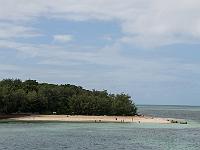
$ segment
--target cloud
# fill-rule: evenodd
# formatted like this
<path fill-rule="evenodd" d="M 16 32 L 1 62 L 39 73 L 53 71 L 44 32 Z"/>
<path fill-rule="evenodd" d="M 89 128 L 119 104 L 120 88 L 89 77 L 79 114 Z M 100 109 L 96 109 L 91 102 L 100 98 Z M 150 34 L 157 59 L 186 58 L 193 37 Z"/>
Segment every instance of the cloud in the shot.
<path fill-rule="evenodd" d="M 9 23 L 0 23 L 0 39 L 18 38 L 28 38 L 42 36 L 42 34 L 36 29 L 31 27 L 27 27 L 22 25 L 13 24 Z"/>
<path fill-rule="evenodd" d="M 170 82 L 178 80 L 186 80 L 183 74 L 200 74 L 199 69 L 200 64 L 196 63 L 192 63 L 182 62 L 177 59 L 162 57 L 158 59 L 150 58 L 142 58 L 135 56 L 134 58 L 121 55 L 122 50 L 120 45 L 116 44 L 99 49 L 83 52 L 82 48 L 76 47 L 65 47 L 53 45 L 43 44 L 27 44 L 8 41 L 0 41 L 0 48 L 8 49 L 13 50 L 17 50 L 18 54 L 20 58 L 37 59 L 37 65 L 52 66 L 62 69 L 59 71 L 63 70 L 63 67 L 77 70 L 83 70 L 82 75 L 85 77 L 93 72 L 97 72 L 94 70 L 101 70 L 93 77 L 97 80 L 99 76 L 103 76 L 108 79 L 113 79 L 110 81 L 114 81 L 119 84 L 124 83 L 129 84 L 129 82 L 156 82 L 154 83 L 163 82 Z M 103 71 L 99 68 L 102 67 Z M 86 70 L 87 67 L 90 70 Z M 94 67 L 96 68 L 89 68 Z"/>
<path fill-rule="evenodd" d="M 173 104 L 176 100 L 178 98 L 184 99 L 187 94 L 191 94 L 194 90 L 198 91 L 200 83 L 198 79 L 200 74 L 199 70 L 200 64 L 199 62 L 190 63 L 181 61 L 182 60 L 164 57 L 158 58 L 151 58 L 151 56 L 146 57 L 135 55 L 126 56 L 122 55 L 123 49 L 118 44 L 101 48 L 93 48 L 93 50 L 83 51 L 84 47 L 64 47 L 61 45 L 35 44 L 31 44 L 8 41 L 0 41 L 0 52 L 5 51 L 18 51 L 15 55 L 15 65 L 7 64 L 0 59 L 0 78 L 20 78 L 24 80 L 29 78 L 38 80 L 42 82 L 59 83 L 70 83 L 83 86 L 90 89 L 107 89 L 112 91 L 110 92 L 126 92 L 138 100 L 138 103 L 153 103 L 156 99 L 166 101 Z M 185 90 L 185 92 L 181 92 L 181 96 L 175 93 L 179 90 L 180 91 Z M 27 62 L 22 64 L 18 64 L 18 61 Z M 156 103 L 162 103 L 160 100 Z M 200 96 L 197 93 L 197 98 Z M 172 101 L 168 101 L 169 98 Z"/>
<path fill-rule="evenodd" d="M 200 0 L 144 0 L 92 0 L 36 0 L 32 1 L 22 0 L 18 0 L 10 1 L 0 0 L 3 5 L 0 5 L 0 59 L 0 71 L 0 77 L 18 77 L 23 79 L 32 78 L 38 79 L 44 81 L 59 83 L 71 82 L 91 88 L 104 88 L 121 91 L 126 90 L 140 100 L 147 94 L 146 101 L 163 98 L 167 100 L 172 98 L 177 99 L 176 90 L 180 89 L 180 100 L 185 99 L 184 94 L 192 95 L 193 89 L 188 89 L 182 92 L 187 85 L 193 85 L 197 92 L 199 88 L 200 62 L 193 60 L 183 60 L 185 59 L 173 52 L 169 51 L 170 55 L 163 52 L 158 52 L 144 51 L 136 46 L 149 48 L 156 47 L 161 47 L 157 50 L 162 50 L 163 46 L 179 43 L 199 43 L 200 37 Z M 101 45 L 102 41 L 91 42 L 92 45 L 84 45 L 86 42 L 78 40 L 69 44 L 60 44 L 67 43 L 73 40 L 73 36 L 57 30 L 50 31 L 50 28 L 44 28 L 49 34 L 43 35 L 41 29 L 45 27 L 43 22 L 40 24 L 41 19 L 47 19 L 49 23 L 54 22 L 50 25 L 59 25 L 56 21 L 64 23 L 97 21 L 101 26 L 101 22 L 108 22 L 115 23 L 120 26 L 121 31 L 117 31 L 121 37 L 112 35 L 112 31 L 100 39 L 104 41 L 103 46 Z M 193 53 L 193 48 L 187 47 Z M 77 32 L 71 31 L 71 33 L 77 34 Z M 83 39 L 81 34 L 79 40 Z M 34 38 L 36 39 L 25 39 L 23 38 Z M 131 47 L 126 46 L 131 43 Z M 195 96 L 198 100 L 199 95 Z M 94 37 L 85 37 L 89 39 Z M 44 37 L 37 38 L 42 35 Z M 51 37 L 47 36 L 55 35 Z"/>
<path fill-rule="evenodd" d="M 79 21 L 96 20 L 112 21 L 115 20 L 120 24 L 125 37 L 121 40 L 124 41 L 141 46 L 159 46 L 168 45 L 176 43 L 195 43 L 199 42 L 200 38 L 200 16 L 198 15 L 200 12 L 199 6 L 200 2 L 199 0 L 167 0 L 169 1 L 161 0 L 124 0 L 123 2 L 119 0 L 84 0 L 86 1 L 78 0 L 75 1 L 71 0 L 46 0 L 42 1 L 40 0 L 36 0 L 29 2 L 22 0 L 8 1 L 0 0 L 0 2 L 4 4 L 0 6 L 0 20 L 15 21 L 15 22 L 24 21 L 28 21 L 39 18 L 39 17 L 54 18 Z"/>
<path fill-rule="evenodd" d="M 19 69 L 20 67 L 16 65 L 6 64 L 0 64 L 0 69 L 2 72 L 5 71 L 15 71 Z"/>
<path fill-rule="evenodd" d="M 54 35 L 53 39 L 54 37 L 54 41 L 58 42 L 65 43 L 69 42 L 73 40 L 73 36 L 72 35 L 62 34 L 64 35 L 60 34 L 62 35 Z"/>

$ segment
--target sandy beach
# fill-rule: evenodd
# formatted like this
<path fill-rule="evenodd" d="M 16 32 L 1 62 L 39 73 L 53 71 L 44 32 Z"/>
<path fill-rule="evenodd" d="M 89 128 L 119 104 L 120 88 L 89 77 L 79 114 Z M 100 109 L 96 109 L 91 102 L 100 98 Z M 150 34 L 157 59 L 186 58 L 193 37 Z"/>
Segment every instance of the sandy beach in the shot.
<path fill-rule="evenodd" d="M 18 121 L 54 121 L 71 122 L 94 122 L 98 123 L 100 122 L 104 122 L 129 123 L 133 122 L 134 123 L 152 123 L 167 124 L 172 122 L 169 119 L 165 118 L 158 118 L 143 116 L 93 116 L 75 115 L 37 115 L 30 115 L 28 116 L 23 116 L 19 117 L 9 118 L 9 120 Z"/>

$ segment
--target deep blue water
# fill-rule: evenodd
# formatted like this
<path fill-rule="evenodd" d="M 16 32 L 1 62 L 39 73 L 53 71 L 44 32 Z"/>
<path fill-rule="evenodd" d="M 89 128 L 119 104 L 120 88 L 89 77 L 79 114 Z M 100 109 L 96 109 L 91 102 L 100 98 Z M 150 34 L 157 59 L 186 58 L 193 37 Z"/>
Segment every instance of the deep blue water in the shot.
<path fill-rule="evenodd" d="M 196 150 L 200 150 L 200 107 L 171 106 L 139 106 L 139 112 L 153 116 L 181 118 L 189 120 L 189 124 L 185 125 L 175 124 L 164 125 L 158 124 L 150 124 L 128 123 L 0 123 L 0 150 L 27 150 L 32 149 L 39 150 L 37 149 L 46 150 L 61 150 L 65 149 L 74 150 L 85 149 L 94 150 L 104 149 L 113 150 L 119 149 L 128 150 Z"/>

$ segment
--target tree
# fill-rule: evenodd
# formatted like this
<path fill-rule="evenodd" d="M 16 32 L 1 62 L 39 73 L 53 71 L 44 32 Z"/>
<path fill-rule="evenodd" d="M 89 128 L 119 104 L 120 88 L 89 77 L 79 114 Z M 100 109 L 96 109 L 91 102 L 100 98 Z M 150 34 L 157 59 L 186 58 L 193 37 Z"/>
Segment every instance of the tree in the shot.
<path fill-rule="evenodd" d="M 125 94 L 108 94 L 107 90 L 100 91 L 94 90 L 90 91 L 78 86 L 67 84 L 63 85 L 59 85 L 44 83 L 39 83 L 35 80 L 27 80 L 23 82 L 19 79 L 5 79 L 0 82 L 0 113 L 33 113 L 48 114 L 52 114 L 52 112 L 57 112 L 57 114 L 66 114 L 89 115 L 134 115 L 137 113 L 137 109 L 135 105 L 131 99 L 131 97 Z"/>

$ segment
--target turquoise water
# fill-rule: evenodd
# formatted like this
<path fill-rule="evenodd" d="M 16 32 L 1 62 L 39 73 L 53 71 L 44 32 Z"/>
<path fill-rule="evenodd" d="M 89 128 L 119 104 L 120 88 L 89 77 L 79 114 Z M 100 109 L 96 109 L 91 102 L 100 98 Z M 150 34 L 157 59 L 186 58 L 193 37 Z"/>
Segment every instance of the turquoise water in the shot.
<path fill-rule="evenodd" d="M 164 125 L 156 124 L 123 123 L 0 123 L 0 150 L 20 150 L 24 149 L 27 150 L 32 149 L 39 150 L 37 149 L 46 150 L 61 150 L 65 149 L 74 150 L 84 149 L 95 150 L 103 149 L 114 150 L 118 149 L 133 150 L 200 150 L 200 109 L 196 107 L 167 106 L 139 106 L 139 111 L 144 114 L 146 113 L 155 116 L 170 117 L 180 116 L 178 118 L 189 119 L 189 124 L 185 125 L 175 124 Z"/>

